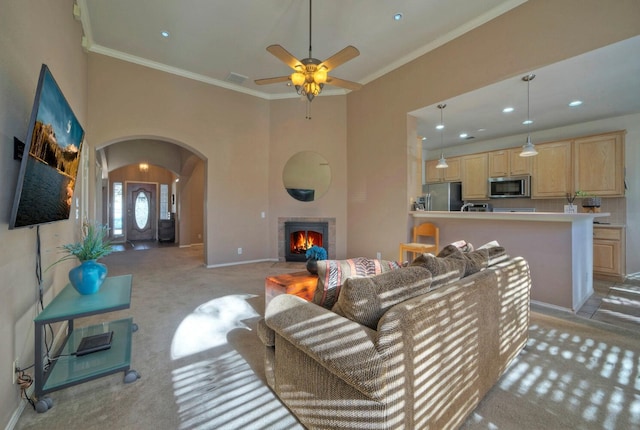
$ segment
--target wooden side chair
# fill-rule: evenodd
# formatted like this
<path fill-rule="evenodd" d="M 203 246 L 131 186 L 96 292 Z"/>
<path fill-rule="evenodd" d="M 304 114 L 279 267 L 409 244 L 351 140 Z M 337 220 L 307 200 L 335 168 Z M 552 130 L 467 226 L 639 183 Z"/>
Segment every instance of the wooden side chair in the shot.
<path fill-rule="evenodd" d="M 423 223 L 413 228 L 412 243 L 401 243 L 399 250 L 399 262 L 404 262 L 404 252 L 413 253 L 415 259 L 415 254 L 420 253 L 426 253 L 430 252 L 436 255 L 439 249 L 439 228 L 431 223 Z M 422 237 L 427 237 L 431 239 L 428 242 L 420 241 Z"/>

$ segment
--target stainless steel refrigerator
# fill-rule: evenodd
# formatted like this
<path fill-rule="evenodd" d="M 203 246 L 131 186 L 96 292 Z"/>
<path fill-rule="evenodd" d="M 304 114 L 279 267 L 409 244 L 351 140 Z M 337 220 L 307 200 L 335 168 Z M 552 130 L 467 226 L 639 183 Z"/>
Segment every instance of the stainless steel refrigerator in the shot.
<path fill-rule="evenodd" d="M 461 192 L 461 182 L 449 182 L 447 183 L 436 183 L 423 185 L 423 191 L 425 194 L 425 209 L 428 211 L 459 211 L 463 204 Z"/>

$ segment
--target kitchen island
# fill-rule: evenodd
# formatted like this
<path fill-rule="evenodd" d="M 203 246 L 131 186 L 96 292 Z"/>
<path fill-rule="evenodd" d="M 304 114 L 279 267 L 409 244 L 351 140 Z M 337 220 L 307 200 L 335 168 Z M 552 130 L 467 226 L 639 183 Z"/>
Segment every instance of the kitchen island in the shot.
<path fill-rule="evenodd" d="M 555 306 L 576 312 L 593 293 L 593 224 L 595 218 L 610 216 L 610 213 L 579 213 L 573 214 L 542 212 L 458 212 L 414 211 L 410 213 L 413 219 L 412 227 L 423 222 L 431 222 L 440 228 L 440 247 L 459 240 L 465 240 L 478 247 L 495 239 L 512 256 L 523 256 L 529 263 L 532 281 L 531 297 L 532 301 Z"/>

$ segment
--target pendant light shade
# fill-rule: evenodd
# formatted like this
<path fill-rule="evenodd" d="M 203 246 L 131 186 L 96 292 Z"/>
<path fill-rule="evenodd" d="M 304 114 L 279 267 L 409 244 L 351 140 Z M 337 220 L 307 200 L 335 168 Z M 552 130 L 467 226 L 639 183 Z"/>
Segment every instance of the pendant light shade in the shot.
<path fill-rule="evenodd" d="M 530 126 L 531 122 L 530 115 L 530 82 L 535 78 L 535 74 L 528 74 L 521 79 L 527 83 L 527 118 L 526 122 L 527 126 L 527 140 L 525 144 L 522 151 L 519 155 L 522 157 L 534 156 L 538 154 L 531 140 L 530 133 Z"/>
<path fill-rule="evenodd" d="M 441 157 L 435 167 L 438 168 L 448 168 L 448 165 L 442 153 L 441 152 Z"/>
<path fill-rule="evenodd" d="M 530 137 L 528 137 L 525 145 L 523 145 L 523 149 L 521 153 L 519 155 L 522 157 L 536 156 L 538 153 L 535 148 L 530 139 Z"/>
<path fill-rule="evenodd" d="M 435 167 L 440 169 L 441 168 L 448 168 L 448 165 L 442 151 L 444 146 L 443 142 L 444 128 L 443 115 L 443 111 L 446 106 L 446 104 L 440 104 L 437 106 L 440 110 L 441 116 L 440 126 L 441 136 L 441 156 L 438 162 Z"/>

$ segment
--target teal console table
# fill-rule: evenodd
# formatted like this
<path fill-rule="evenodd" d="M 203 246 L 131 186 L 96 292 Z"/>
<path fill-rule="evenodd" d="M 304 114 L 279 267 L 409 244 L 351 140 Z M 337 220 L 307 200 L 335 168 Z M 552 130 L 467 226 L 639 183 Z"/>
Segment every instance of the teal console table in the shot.
<path fill-rule="evenodd" d="M 69 283 L 35 319 L 35 394 L 38 399 L 36 406 L 37 412 L 45 412 L 51 404 L 41 399 L 44 394 L 58 390 L 120 371 L 125 371 L 125 382 L 132 382 L 140 377 L 134 370 L 130 370 L 132 332 L 137 329 L 131 318 L 115 320 L 80 328 L 74 328 L 74 320 L 78 318 L 130 308 L 131 298 L 132 275 L 124 275 L 106 278 L 98 293 L 91 295 L 81 295 Z M 45 369 L 43 350 L 43 336 L 46 325 L 67 320 L 67 332 L 61 346 L 51 358 L 51 364 Z M 110 349 L 79 356 L 74 356 L 82 337 L 114 331 Z"/>

